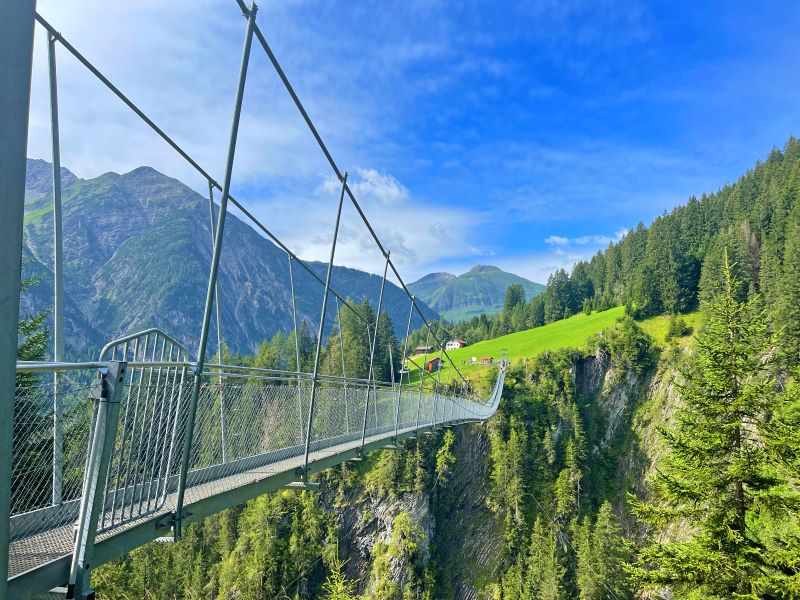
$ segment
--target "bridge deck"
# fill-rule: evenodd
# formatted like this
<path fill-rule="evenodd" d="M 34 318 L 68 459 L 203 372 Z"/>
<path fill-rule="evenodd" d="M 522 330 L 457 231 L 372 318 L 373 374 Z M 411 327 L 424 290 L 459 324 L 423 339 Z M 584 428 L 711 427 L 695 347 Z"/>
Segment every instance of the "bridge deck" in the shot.
<path fill-rule="evenodd" d="M 74 526 L 70 524 L 17 540 L 10 545 L 9 568 L 9 580 L 54 560 L 71 555 L 74 541 L 73 536 Z M 237 488 L 283 473 L 293 473 L 302 467 L 304 458 L 302 454 L 243 472 L 190 487 L 186 491 L 187 505 L 218 495 L 225 491 Z M 318 450 L 310 454 L 309 463 L 315 463 L 324 458 L 347 453 L 360 447 L 362 441 L 358 439 Z M 145 520 L 150 520 L 152 516 L 122 525 L 100 535 L 98 539 L 107 539 L 135 526 Z M 370 436 L 365 439 L 365 445 L 374 445 L 383 441 L 389 442 L 395 435 L 393 431 Z M 173 492 L 168 495 L 161 513 L 167 514 L 175 510 L 177 494 Z M 406 437 L 418 429 L 412 426 L 399 429 L 399 436 Z"/>
<path fill-rule="evenodd" d="M 203 385 L 194 430 L 184 501 L 184 526 L 298 480 L 304 461 L 304 430 L 300 427 L 309 410 L 308 394 L 302 387 L 259 382 L 257 386 L 238 383 L 225 385 Z M 178 509 L 178 459 L 183 431 L 188 431 L 185 406 L 191 386 L 171 385 L 172 379 L 143 383 L 143 377 L 130 376 L 118 414 L 108 418 L 120 424 L 112 445 L 114 457 L 103 477 L 100 514 L 91 569 L 171 532 L 171 517 Z M 309 473 L 317 472 L 353 458 L 362 450 L 361 432 L 368 414 L 363 450 L 369 452 L 439 425 L 448 425 L 483 420 L 493 415 L 499 403 L 505 375 L 502 368 L 491 396 L 481 403 L 450 395 L 424 393 L 402 394 L 400 388 L 370 389 L 347 382 L 329 384 L 318 391 L 309 461 Z M 15 598 L 24 598 L 66 583 L 75 543 L 74 532 L 81 499 L 80 490 L 58 504 L 44 505 L 12 516 L 12 541 L 9 546 L 9 593 Z M 222 443 L 219 404 L 224 393 L 228 444 Z M 89 443 L 88 418 L 80 412 L 80 444 Z M 74 481 L 89 481 L 81 468 L 70 475 Z M 80 467 L 79 452 L 64 463 Z"/>

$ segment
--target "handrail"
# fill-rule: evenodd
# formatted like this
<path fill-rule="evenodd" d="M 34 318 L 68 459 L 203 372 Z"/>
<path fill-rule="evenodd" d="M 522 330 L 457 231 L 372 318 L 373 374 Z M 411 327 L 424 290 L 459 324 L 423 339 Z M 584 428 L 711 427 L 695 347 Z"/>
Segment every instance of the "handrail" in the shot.
<path fill-rule="evenodd" d="M 146 335 L 155 334 L 163 338 L 181 350 L 185 356 L 189 357 L 189 352 L 185 346 L 169 335 L 157 328 L 150 328 L 118 338 L 109 342 L 103 346 L 99 354 L 99 360 L 103 361 L 107 352 L 116 346 L 136 339 Z"/>

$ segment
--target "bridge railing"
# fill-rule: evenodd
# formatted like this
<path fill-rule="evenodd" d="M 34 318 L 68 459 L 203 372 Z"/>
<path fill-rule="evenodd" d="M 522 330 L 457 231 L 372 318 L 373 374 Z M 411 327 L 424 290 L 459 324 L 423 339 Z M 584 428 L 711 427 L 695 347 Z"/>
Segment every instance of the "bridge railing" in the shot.
<path fill-rule="evenodd" d="M 153 337 L 145 344 L 141 338 L 138 353 L 117 351 L 115 358 L 131 358 L 118 389 L 118 406 L 104 428 L 100 406 L 110 398 L 97 391 L 97 375 L 108 370 L 111 362 L 71 364 L 19 363 L 15 407 L 13 451 L 10 577 L 76 551 L 76 533 L 81 515 L 96 505 L 93 536 L 108 536 L 150 515 L 176 513 L 182 449 L 187 435 L 191 435 L 184 504 L 190 504 L 273 474 L 301 470 L 307 435 L 311 463 L 380 438 L 390 443 L 397 435 L 454 422 L 488 419 L 496 408 L 499 392 L 483 403 L 455 395 L 440 386 L 396 385 L 330 376 L 319 376 L 310 433 L 305 431 L 311 395 L 311 374 L 215 365 L 202 375 L 194 430 L 189 433 L 187 425 L 195 372 L 193 362 L 161 360 L 159 341 L 152 351 Z M 92 458 L 92 443 L 108 444 L 110 457 L 100 473 Z M 60 372 L 57 392 L 50 380 L 54 371 Z M 54 503 L 53 484 L 60 481 L 59 501 Z M 63 410 L 57 423 L 54 408 L 56 399 Z"/>
<path fill-rule="evenodd" d="M 92 407 L 88 400 L 90 384 L 89 370 L 74 369 L 55 386 L 51 382 L 52 374 L 47 372 L 34 375 L 24 365 L 15 392 L 12 450 L 11 526 L 10 535 L 12 540 L 28 537 L 54 528 L 77 518 L 78 505 L 81 495 L 86 456 L 92 421 Z M 60 503 L 53 503 L 55 472 L 60 472 Z M 56 429 L 64 433 L 62 451 L 55 452 Z M 54 408 L 61 405 L 61 418 L 57 421 Z"/>

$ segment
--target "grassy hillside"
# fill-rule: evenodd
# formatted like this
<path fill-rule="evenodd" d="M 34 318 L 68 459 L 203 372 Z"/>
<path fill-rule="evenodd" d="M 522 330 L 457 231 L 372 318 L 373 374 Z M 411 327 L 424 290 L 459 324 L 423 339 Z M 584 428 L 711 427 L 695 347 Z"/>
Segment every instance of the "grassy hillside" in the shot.
<path fill-rule="evenodd" d="M 666 315 L 660 315 L 640 321 L 639 324 L 654 340 L 656 344 L 663 347 L 667 345 L 666 336 L 669 324 L 670 317 Z M 675 341 L 683 346 L 689 344 L 698 331 L 702 324 L 702 315 L 700 311 L 696 311 L 680 316 L 692 330 L 692 334 Z"/>
<path fill-rule="evenodd" d="M 618 307 L 602 312 L 595 312 L 588 316 L 582 313 L 569 318 L 540 327 L 519 332 L 480 342 L 449 353 L 459 370 L 465 375 L 481 373 L 488 367 L 462 363 L 474 357 L 492 356 L 499 359 L 501 349 L 508 349 L 511 361 L 534 356 L 544 351 L 568 347 L 581 347 L 590 336 L 614 324 L 624 313 L 624 307 Z M 452 373 L 449 365 L 442 370 L 442 382 L 457 381 L 457 375 Z M 411 381 L 418 380 L 417 368 L 411 365 Z"/>
<path fill-rule="evenodd" d="M 449 352 L 458 369 L 465 375 L 475 375 L 488 367 L 463 363 L 474 357 L 491 356 L 499 360 L 501 349 L 507 349 L 511 361 L 534 356 L 544 351 L 568 347 L 580 348 L 591 336 L 614 324 L 618 318 L 624 315 L 624 307 L 617 307 L 603 312 L 595 312 L 588 316 L 582 313 L 544 326 L 519 332 L 480 342 L 467 347 Z M 639 322 L 640 326 L 653 337 L 656 344 L 664 347 L 667 343 L 665 338 L 670 320 L 669 316 L 656 316 Z M 696 334 L 701 324 L 701 313 L 698 311 L 681 316 Z M 442 372 L 442 382 L 457 381 L 457 375 L 446 365 Z M 418 381 L 417 368 L 411 365 L 411 381 Z M 690 343 L 692 336 L 687 336 L 677 341 L 684 345 Z M 414 358 L 420 363 L 423 357 L 419 356 Z"/>

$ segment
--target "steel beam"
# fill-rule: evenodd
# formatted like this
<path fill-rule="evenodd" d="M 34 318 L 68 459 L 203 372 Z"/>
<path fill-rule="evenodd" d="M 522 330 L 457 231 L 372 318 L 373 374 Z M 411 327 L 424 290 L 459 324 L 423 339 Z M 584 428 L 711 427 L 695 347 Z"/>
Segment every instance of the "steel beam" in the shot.
<path fill-rule="evenodd" d="M 8 562 L 14 406 L 18 331 L 25 179 L 34 31 L 35 0 L 17 0 L 0 3 L 0 124 L 0 241 L 0 575 L 0 599 L 5 600 Z"/>
<path fill-rule="evenodd" d="M 390 259 L 390 255 L 387 251 L 385 254 L 386 261 L 380 291 L 375 320 L 374 335 L 372 336 L 370 358 L 368 376 L 368 383 L 363 422 L 361 445 L 364 445 L 366 434 L 369 403 L 370 395 L 370 391 L 374 389 L 374 357 L 377 343 L 378 329 L 382 307 L 385 285 Z"/>
<path fill-rule="evenodd" d="M 69 582 L 66 598 L 71 599 L 89 600 L 95 597 L 90 588 L 90 578 L 91 570 L 94 566 L 94 550 L 99 516 L 103 506 L 111 457 L 114 452 L 120 406 L 122 398 L 127 363 L 122 361 L 111 361 L 104 373 L 100 372 L 91 393 L 95 406 L 89 452 L 84 475 L 84 483 Z"/>
<path fill-rule="evenodd" d="M 288 254 L 288 260 L 291 300 L 295 346 L 296 370 L 298 372 L 297 381 L 297 393 L 299 426 L 300 428 L 300 443 L 304 444 L 303 419 L 303 411 L 300 378 L 299 373 L 301 372 L 300 357 L 296 303 L 293 273 L 293 259 L 291 254 Z M 338 299 L 337 301 L 337 311 L 338 309 Z"/>
<path fill-rule="evenodd" d="M 344 339 L 344 333 L 342 327 L 340 308 L 338 298 L 336 301 L 338 326 L 340 337 L 341 363 L 342 365 L 342 377 L 344 381 L 345 420 L 346 433 L 349 434 L 350 430 L 349 418 L 348 389 L 346 375 Z"/>
<path fill-rule="evenodd" d="M 423 360 L 421 366 L 419 367 L 420 374 L 419 391 L 417 411 L 416 426 L 418 429 L 420 416 L 422 395 L 423 395 L 423 388 L 425 372 L 424 371 L 426 364 L 427 354 L 427 350 L 430 340 L 431 331 L 430 330 L 430 325 L 428 325 L 428 330 L 427 330 L 425 351 L 423 355 Z"/>
<path fill-rule="evenodd" d="M 432 413 L 432 424 L 431 431 L 435 430 L 436 424 L 436 415 L 437 405 L 440 393 L 440 384 L 442 365 L 442 361 L 443 345 L 440 345 L 440 349 L 439 360 L 437 367 L 437 375 L 436 388 L 434 398 Z"/>
<path fill-rule="evenodd" d="M 60 145 L 58 110 L 57 75 L 55 46 L 56 40 L 52 35 L 47 35 L 51 122 L 53 218 L 54 222 L 53 248 L 54 258 L 54 307 L 53 350 L 54 362 L 62 362 L 64 358 L 64 300 L 63 277 L 63 242 Z M 62 376 L 56 371 L 53 375 L 53 410 L 52 505 L 61 503 L 62 493 L 63 412 L 59 390 Z"/>
<path fill-rule="evenodd" d="M 311 394 L 307 420 L 305 441 L 304 460 L 301 474 L 305 482 L 307 480 L 310 443 L 312 437 L 313 415 L 318 381 L 318 374 L 324 326 L 326 318 L 327 306 L 336 247 L 343 205 L 347 176 L 346 171 L 341 180 L 342 186 L 338 204 L 329 262 L 328 264 L 322 301 L 321 315 L 319 325 L 311 386 Z"/>
<path fill-rule="evenodd" d="M 224 364 L 225 360 L 223 354 L 223 342 L 220 299 L 219 288 L 219 281 L 217 280 L 214 287 L 214 302 L 217 332 L 217 347 L 220 364 Z M 221 371 L 218 380 L 219 385 L 220 403 L 220 430 L 222 462 L 227 463 L 226 423 L 225 418 L 225 404 L 223 388 L 223 376 Z M 214 246 L 216 230 L 216 221 L 214 211 L 213 191 L 214 187 L 211 182 L 208 182 L 211 237 L 212 245 L 212 252 Z"/>
<path fill-rule="evenodd" d="M 405 338 L 404 343 L 403 355 L 401 364 L 400 377 L 400 382 L 398 390 L 395 424 L 395 437 L 397 436 L 399 421 L 399 414 L 402 395 L 402 388 L 403 374 L 407 360 L 407 355 L 410 331 L 410 326 L 414 308 L 415 300 L 415 296 L 412 295 L 411 298 Z"/>
<path fill-rule="evenodd" d="M 180 539 L 183 514 L 183 502 L 196 414 L 207 347 L 211 315 L 220 259 L 236 146 L 247 72 L 257 10 L 257 5 L 253 2 L 247 14 L 247 22 L 244 45 L 236 94 L 225 169 L 225 174 L 213 251 L 200 338 L 197 354 L 197 360 L 192 397 L 187 418 L 187 427 L 184 437 L 184 443 L 180 469 L 175 537 Z"/>

